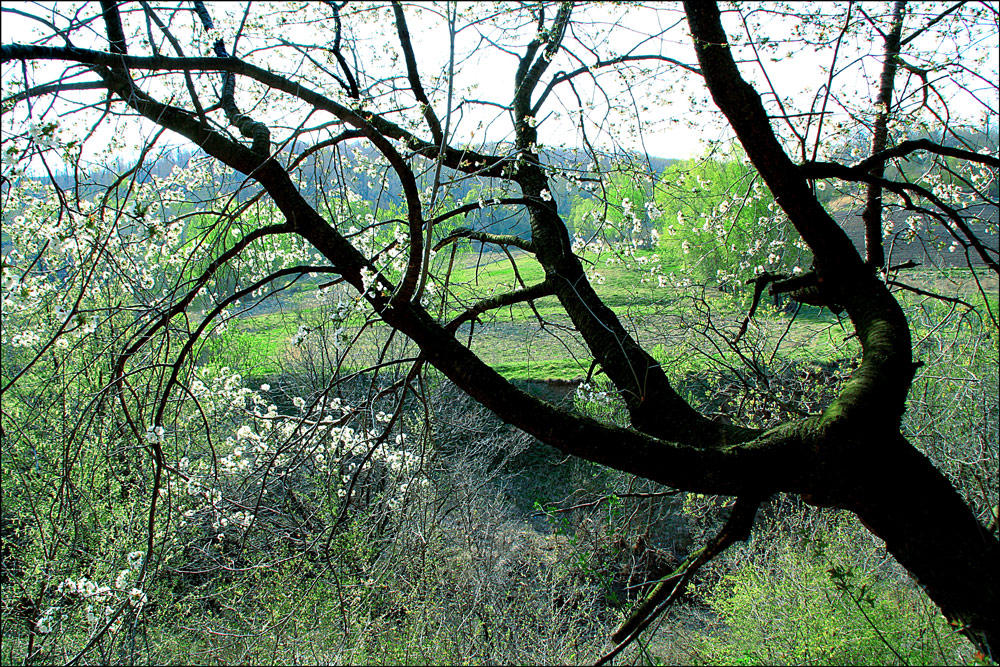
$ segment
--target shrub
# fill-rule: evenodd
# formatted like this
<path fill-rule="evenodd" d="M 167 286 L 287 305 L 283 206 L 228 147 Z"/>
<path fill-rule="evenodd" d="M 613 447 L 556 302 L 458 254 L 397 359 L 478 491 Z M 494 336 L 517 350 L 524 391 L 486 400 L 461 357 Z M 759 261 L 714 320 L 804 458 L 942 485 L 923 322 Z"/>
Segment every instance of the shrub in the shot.
<path fill-rule="evenodd" d="M 717 618 L 694 646 L 699 659 L 710 664 L 847 664 L 860 665 L 905 664 L 913 665 L 966 664 L 972 660 L 968 643 L 959 637 L 916 585 L 870 539 L 856 521 L 838 513 L 810 537 L 780 536 L 770 543 L 768 559 L 761 558 L 761 543 L 751 544 L 735 555 L 733 568 L 723 575 L 720 584 L 704 591 L 702 597 Z"/>

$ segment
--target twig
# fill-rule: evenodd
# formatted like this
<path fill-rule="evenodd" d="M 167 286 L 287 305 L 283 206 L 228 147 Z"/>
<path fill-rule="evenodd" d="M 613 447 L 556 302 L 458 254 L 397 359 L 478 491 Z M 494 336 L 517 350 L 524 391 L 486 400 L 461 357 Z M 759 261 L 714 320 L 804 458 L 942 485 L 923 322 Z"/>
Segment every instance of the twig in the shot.
<path fill-rule="evenodd" d="M 661 581 L 633 613 L 631 617 L 612 635 L 612 640 L 618 643 L 612 650 L 597 661 L 595 665 L 604 665 L 637 638 L 646 627 L 650 624 L 680 596 L 689 581 L 702 565 L 708 562 L 735 542 L 747 539 L 758 509 L 763 500 L 762 496 L 738 497 L 726 523 L 720 532 L 703 548 L 693 553 L 668 577 Z"/>

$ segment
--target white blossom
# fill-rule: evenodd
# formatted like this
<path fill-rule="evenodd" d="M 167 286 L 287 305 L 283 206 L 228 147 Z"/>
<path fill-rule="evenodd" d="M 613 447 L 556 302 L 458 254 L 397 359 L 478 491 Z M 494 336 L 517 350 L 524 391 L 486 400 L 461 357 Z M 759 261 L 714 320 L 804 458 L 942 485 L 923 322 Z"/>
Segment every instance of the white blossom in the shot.
<path fill-rule="evenodd" d="M 148 443 L 153 444 L 162 443 L 164 440 L 164 434 L 165 432 L 163 427 L 159 425 L 152 425 L 146 430 L 145 439 Z"/>

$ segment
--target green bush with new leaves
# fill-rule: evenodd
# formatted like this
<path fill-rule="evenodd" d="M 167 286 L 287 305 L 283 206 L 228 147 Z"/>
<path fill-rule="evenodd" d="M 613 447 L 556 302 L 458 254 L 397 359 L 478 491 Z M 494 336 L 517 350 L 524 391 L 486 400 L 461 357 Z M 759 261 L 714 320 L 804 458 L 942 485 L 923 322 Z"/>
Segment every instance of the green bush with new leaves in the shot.
<path fill-rule="evenodd" d="M 749 545 L 729 559 L 729 568 L 715 587 L 702 589 L 703 598 L 717 619 L 694 650 L 708 664 L 755 665 L 876 665 L 893 664 L 926 665 L 967 663 L 970 658 L 968 644 L 953 630 L 912 580 L 906 577 L 860 525 L 845 515 L 835 515 L 820 523 L 815 532 L 769 536 L 768 542 Z"/>

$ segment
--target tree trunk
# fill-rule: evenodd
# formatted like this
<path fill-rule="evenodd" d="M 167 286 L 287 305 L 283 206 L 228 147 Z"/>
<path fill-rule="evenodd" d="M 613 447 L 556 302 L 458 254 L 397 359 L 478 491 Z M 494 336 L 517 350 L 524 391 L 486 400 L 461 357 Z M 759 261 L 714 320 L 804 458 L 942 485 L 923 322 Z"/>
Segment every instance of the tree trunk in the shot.
<path fill-rule="evenodd" d="M 714 100 L 729 120 L 749 156 L 793 224 L 814 252 L 821 286 L 845 303 L 863 347 L 862 365 L 836 401 L 824 412 L 818 445 L 824 462 L 815 483 L 817 494 L 803 494 L 811 502 L 842 507 L 854 512 L 916 579 L 949 620 L 991 660 L 1000 637 L 1000 611 L 997 575 L 1000 552 L 998 539 L 984 529 L 947 479 L 900 434 L 900 421 L 913 372 L 908 324 L 898 303 L 882 285 L 808 187 L 797 165 L 791 162 L 774 133 L 758 94 L 741 76 L 730 51 L 717 6 L 712 2 L 685 2 L 689 24 L 705 79 Z"/>
<path fill-rule="evenodd" d="M 994 659 L 1000 631 L 1000 608 L 997 603 L 1000 596 L 1000 542 L 979 523 L 945 476 L 900 435 L 887 447 L 881 447 L 880 457 L 855 472 L 857 487 L 850 492 L 845 507 L 855 512 L 872 533 L 885 541 L 888 550 L 898 562 L 910 572 L 953 625 L 967 636 L 985 656 Z"/>

